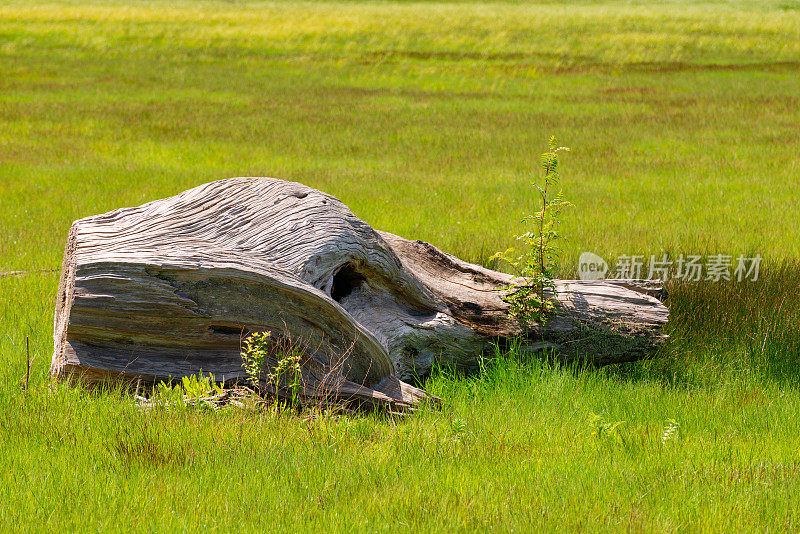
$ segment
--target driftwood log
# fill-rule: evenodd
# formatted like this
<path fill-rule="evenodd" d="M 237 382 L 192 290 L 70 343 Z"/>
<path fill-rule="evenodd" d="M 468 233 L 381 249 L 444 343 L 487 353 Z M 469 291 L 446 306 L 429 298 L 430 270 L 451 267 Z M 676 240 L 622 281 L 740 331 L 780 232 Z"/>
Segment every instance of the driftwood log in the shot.
<path fill-rule="evenodd" d="M 206 371 L 229 382 L 245 378 L 240 353 L 243 336 L 256 331 L 272 331 L 279 347 L 290 343 L 301 348 L 305 398 L 335 397 L 402 406 L 412 405 L 426 393 L 403 382 L 429 373 L 434 365 L 469 370 L 495 341 L 521 337 L 531 351 L 548 345 L 564 358 L 581 358 L 600 364 L 638 359 L 665 338 L 660 332 L 669 314 L 657 297 L 660 287 L 641 281 L 558 281 L 557 314 L 543 325 L 523 325 L 511 315 L 500 289 L 513 279 L 508 275 L 459 260 L 429 244 L 374 230 L 334 197 L 298 183 L 266 178 L 234 178 L 201 185 L 176 196 L 79 220 L 72 225 L 67 241 L 56 308 L 51 374 L 57 377 L 79 377 L 86 382 L 167 380 Z M 275 394 L 286 393 L 280 383 Z"/>

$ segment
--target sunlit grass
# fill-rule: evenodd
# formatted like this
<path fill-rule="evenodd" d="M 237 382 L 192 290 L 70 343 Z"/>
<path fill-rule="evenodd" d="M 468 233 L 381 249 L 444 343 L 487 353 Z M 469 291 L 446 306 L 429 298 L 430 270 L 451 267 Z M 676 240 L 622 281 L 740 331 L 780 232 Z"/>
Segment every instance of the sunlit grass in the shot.
<path fill-rule="evenodd" d="M 0 7 L 0 70 L 0 134 L 3 171 L 1 224 L 9 230 L 0 239 L 0 265 L 8 270 L 57 266 L 65 228 L 75 218 L 173 193 L 208 180 L 244 174 L 261 174 L 298 180 L 337 194 L 373 226 L 433 242 L 468 259 L 481 261 L 506 245 L 529 201 L 524 180 L 550 133 L 574 150 L 565 161 L 565 190 L 578 207 L 565 229 L 570 238 L 567 261 L 586 248 L 603 254 L 656 253 L 667 247 L 700 252 L 749 252 L 798 257 L 800 246 L 790 221 L 797 219 L 798 121 L 800 13 L 774 4 L 557 5 L 331 4 L 254 4 L 34 5 Z M 39 244 L 35 253 L 13 244 L 21 232 Z M 629 41 L 629 29 L 641 37 Z"/>
<path fill-rule="evenodd" d="M 798 397 L 773 382 L 736 378 L 707 387 L 670 387 L 653 379 L 624 380 L 600 371 L 555 368 L 510 354 L 488 364 L 486 373 L 476 378 L 440 377 L 428 382 L 427 388 L 447 400 L 442 410 L 426 410 L 400 422 L 379 415 L 305 421 L 289 413 L 203 412 L 190 408 L 137 412 L 129 401 L 59 387 L 50 391 L 44 386 L 3 399 L 1 421 L 4 440 L 0 516 L 7 525 L 25 521 L 43 528 L 107 530 L 130 524 L 138 528 L 244 530 L 268 523 L 283 529 L 391 530 L 410 528 L 433 531 L 467 528 L 525 529 L 676 529 L 748 530 L 758 525 L 790 530 L 797 528 L 798 452 Z M 595 419 L 617 424 L 614 431 L 597 436 L 593 431 Z M 665 433 L 669 425 L 677 425 L 677 432 Z"/>
<path fill-rule="evenodd" d="M 800 192 L 800 11 L 790 2 L 305 3 L 121 2 L 7 2 L 0 6 L 0 270 L 30 270 L 29 275 L 0 277 L 0 526 L 35 530 L 364 530 L 368 531 L 533 530 L 797 530 L 800 457 L 798 359 L 800 347 L 798 196 Z M 477 378 L 438 373 L 424 387 L 445 399 L 442 410 L 425 410 L 399 423 L 378 415 L 308 421 L 289 415 L 171 410 L 142 414 L 117 393 L 93 394 L 47 383 L 58 272 L 69 223 L 80 217 L 160 198 L 204 182 L 241 174 L 294 179 L 335 194 L 374 227 L 429 241 L 468 260 L 487 262 L 491 253 L 508 247 L 532 201 L 526 179 L 551 133 L 573 149 L 562 159 L 565 196 L 578 207 L 565 216 L 562 274 L 572 275 L 577 254 L 588 249 L 611 259 L 620 254 L 760 253 L 766 259 L 759 283 L 670 285 L 671 341 L 654 360 L 597 370 L 553 367 L 514 353 L 498 355 Z M 31 390 L 21 391 L 27 336 L 34 359 Z M 605 437 L 592 435 L 594 415 L 617 427 Z M 678 432 L 663 440 L 669 421 L 676 421 Z"/>

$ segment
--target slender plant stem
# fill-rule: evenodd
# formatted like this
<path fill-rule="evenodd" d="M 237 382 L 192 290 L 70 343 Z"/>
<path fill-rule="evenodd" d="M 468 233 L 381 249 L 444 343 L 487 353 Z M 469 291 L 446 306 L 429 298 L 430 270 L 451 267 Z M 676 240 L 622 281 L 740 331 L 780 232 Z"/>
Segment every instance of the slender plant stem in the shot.
<path fill-rule="evenodd" d="M 30 370 L 31 364 L 30 353 L 29 336 L 26 336 L 26 361 L 27 365 L 26 374 L 25 385 L 25 389 L 28 389 L 29 385 L 30 375 Z"/>
<path fill-rule="evenodd" d="M 544 244 L 545 246 L 544 227 L 547 205 L 547 192 L 549 183 L 550 165 L 546 163 L 545 167 L 544 186 L 542 193 L 542 207 L 539 222 L 539 264 L 540 278 L 545 275 Z M 543 312 L 545 307 L 544 292 L 544 284 L 541 279 L 537 281 L 540 300 L 540 312 Z"/>

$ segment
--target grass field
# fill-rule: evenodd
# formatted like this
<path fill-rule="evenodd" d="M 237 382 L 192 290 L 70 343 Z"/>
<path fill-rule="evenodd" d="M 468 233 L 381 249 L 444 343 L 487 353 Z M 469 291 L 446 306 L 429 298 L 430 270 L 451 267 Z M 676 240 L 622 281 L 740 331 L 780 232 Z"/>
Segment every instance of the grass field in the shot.
<path fill-rule="evenodd" d="M 725 2 L 629 2 L 451 3 L 403 2 L 245 3 L 177 0 L 168 2 L 0 2 L 0 271 L 30 271 L 25 276 L 0 276 L 0 530 L 367 531 L 544 530 L 631 531 L 800 531 L 800 240 L 800 4 L 795 0 Z M 374 227 L 430 242 L 467 260 L 486 263 L 493 252 L 508 247 L 533 199 L 525 181 L 551 133 L 573 149 L 563 159 L 563 186 L 576 208 L 565 217 L 562 275 L 573 276 L 578 253 L 588 249 L 611 259 L 621 254 L 762 254 L 765 264 L 759 282 L 671 285 L 671 340 L 655 360 L 595 370 L 550 366 L 512 352 L 498 355 L 477 378 L 435 374 L 424 386 L 446 402 L 399 422 L 377 415 L 307 421 L 289 414 L 171 410 L 140 414 L 126 397 L 51 386 L 46 378 L 52 346 L 53 303 L 66 233 L 73 219 L 166 196 L 211 180 L 246 174 L 298 180 L 336 195 Z M 26 337 L 30 337 L 34 388 L 21 392 Z"/>

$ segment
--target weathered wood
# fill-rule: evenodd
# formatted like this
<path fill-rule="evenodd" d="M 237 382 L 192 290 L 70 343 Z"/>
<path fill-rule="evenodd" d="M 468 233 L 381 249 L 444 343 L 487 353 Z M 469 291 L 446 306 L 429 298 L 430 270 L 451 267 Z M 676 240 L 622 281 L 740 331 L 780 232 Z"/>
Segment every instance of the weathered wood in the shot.
<path fill-rule="evenodd" d="M 561 355 L 605 363 L 638 358 L 664 337 L 659 332 L 669 315 L 649 284 L 626 281 L 559 281 L 557 314 L 544 325 L 523 326 L 512 317 L 499 289 L 511 280 L 511 276 L 462 261 L 424 242 L 411 241 L 371 228 L 334 197 L 300 184 L 267 178 L 234 178 L 202 185 L 177 196 L 76 221 L 70 231 L 64 256 L 55 320 L 52 374 L 59 377 L 79 376 L 88 381 L 178 378 L 204 370 L 226 380 L 243 379 L 240 354 L 242 335 L 267 329 L 302 347 L 304 389 L 307 396 L 338 395 L 378 403 L 415 404 L 425 393 L 398 380 L 428 374 L 435 363 L 462 369 L 474 368 L 479 356 L 496 339 L 523 336 L 533 344 L 545 341 L 557 345 Z"/>

